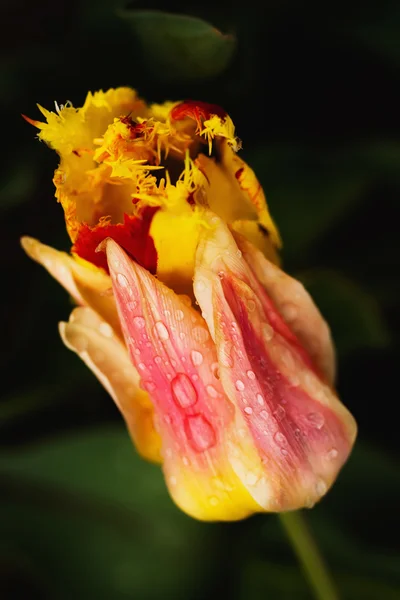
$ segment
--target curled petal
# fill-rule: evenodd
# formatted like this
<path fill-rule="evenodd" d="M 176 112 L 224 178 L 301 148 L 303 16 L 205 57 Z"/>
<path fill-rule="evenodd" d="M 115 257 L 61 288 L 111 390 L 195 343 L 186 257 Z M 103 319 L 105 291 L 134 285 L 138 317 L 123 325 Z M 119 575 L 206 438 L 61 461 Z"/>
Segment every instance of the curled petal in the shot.
<path fill-rule="evenodd" d="M 114 299 L 111 293 L 111 279 L 102 270 L 83 260 L 76 259 L 63 252 L 41 243 L 37 240 L 29 237 L 22 237 L 21 244 L 28 256 L 43 266 L 69 293 L 78 304 L 90 306 L 119 333 L 120 327 Z"/>
<path fill-rule="evenodd" d="M 277 311 L 276 307 L 244 259 L 227 227 L 214 216 L 211 220 L 212 228 L 204 236 L 198 250 L 194 287 L 196 297 L 213 334 L 218 354 L 221 379 L 226 394 L 242 414 L 264 468 L 264 472 L 273 493 L 258 502 L 267 510 L 284 511 L 312 505 L 322 497 L 333 482 L 350 452 L 356 433 L 354 419 L 321 377 L 308 353 Z"/>
<path fill-rule="evenodd" d="M 334 349 L 329 327 L 308 293 L 300 282 L 288 275 L 278 267 L 268 260 L 265 256 L 243 237 L 239 235 L 234 235 L 236 242 L 253 274 L 262 285 L 278 311 L 299 340 L 326 379 L 329 384 L 334 384 L 336 366 Z"/>
<path fill-rule="evenodd" d="M 87 307 L 78 307 L 72 311 L 68 324 L 62 321 L 59 325 L 60 335 L 65 345 L 79 356 L 95 375 L 114 400 L 123 415 L 132 438 L 139 452 L 143 457 L 155 462 L 160 462 L 160 439 L 154 428 L 153 419 L 153 409 L 147 393 L 139 387 L 139 375 L 131 363 L 126 348 L 117 337 L 109 324 L 102 320 L 94 311 Z"/>
<path fill-rule="evenodd" d="M 140 374 L 142 385 L 149 393 L 155 409 L 156 427 L 161 437 L 164 472 L 169 490 L 176 503 L 187 513 L 204 520 L 232 520 L 241 518 L 262 509 L 243 482 L 243 473 L 248 476 L 253 459 L 257 460 L 250 436 L 239 432 L 245 432 L 243 420 L 225 396 L 219 377 L 215 347 L 203 318 L 172 291 L 141 267 L 133 262 L 113 240 L 108 240 L 106 249 L 110 273 L 124 336 L 133 363 Z M 236 458 L 237 453 L 243 455 L 242 461 Z"/>

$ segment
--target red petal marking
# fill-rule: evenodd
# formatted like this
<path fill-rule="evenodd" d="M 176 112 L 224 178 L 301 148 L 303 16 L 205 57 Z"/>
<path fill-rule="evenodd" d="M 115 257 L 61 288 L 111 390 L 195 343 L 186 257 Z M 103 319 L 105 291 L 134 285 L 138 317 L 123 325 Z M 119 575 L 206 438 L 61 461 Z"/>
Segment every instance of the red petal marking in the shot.
<path fill-rule="evenodd" d="M 216 115 L 223 119 L 226 117 L 226 113 L 222 108 L 217 105 L 200 101 L 186 100 L 179 104 L 172 109 L 170 115 L 172 120 L 178 121 L 187 118 L 192 118 L 200 126 L 201 124 L 201 120 L 208 120 L 212 115 Z"/>
<path fill-rule="evenodd" d="M 114 224 L 100 222 L 97 226 L 91 227 L 85 223 L 81 225 L 74 245 L 72 250 L 80 257 L 109 272 L 106 256 L 104 252 L 96 252 L 97 248 L 102 241 L 107 238 L 112 238 L 139 264 L 154 274 L 157 268 L 157 252 L 152 238 L 149 234 L 151 223 L 154 215 L 157 211 L 159 207 L 145 207 L 142 211 L 139 216 L 124 215 L 124 223 Z"/>

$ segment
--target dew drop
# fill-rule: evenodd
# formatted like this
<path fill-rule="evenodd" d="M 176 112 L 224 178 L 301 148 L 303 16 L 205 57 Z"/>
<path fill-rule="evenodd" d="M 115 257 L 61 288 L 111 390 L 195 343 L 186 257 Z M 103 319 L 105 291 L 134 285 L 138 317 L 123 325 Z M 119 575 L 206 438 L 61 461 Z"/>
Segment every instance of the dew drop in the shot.
<path fill-rule="evenodd" d="M 267 411 L 266 410 L 262 410 L 260 413 L 260 415 L 264 420 L 268 420 L 269 419 L 269 415 Z"/>
<path fill-rule="evenodd" d="M 281 454 L 284 456 L 288 456 L 289 452 L 285 448 L 281 448 Z"/>
<path fill-rule="evenodd" d="M 128 287 L 129 285 L 128 279 L 127 279 L 125 275 L 118 273 L 117 276 L 117 280 L 118 284 L 122 287 Z"/>
<path fill-rule="evenodd" d="M 171 383 L 171 389 L 173 397 L 175 401 L 180 407 L 185 409 L 194 405 L 198 398 L 197 392 L 188 376 L 183 373 L 178 373 L 173 379 Z"/>
<path fill-rule="evenodd" d="M 310 424 L 317 429 L 320 430 L 323 426 L 325 422 L 323 415 L 320 413 L 314 412 L 316 413 L 310 413 L 307 415 L 307 419 Z"/>
<path fill-rule="evenodd" d="M 318 479 L 315 486 L 316 492 L 318 496 L 321 496 L 325 494 L 327 490 L 327 485 L 323 479 Z"/>
<path fill-rule="evenodd" d="M 337 449 L 333 447 L 327 452 L 326 456 L 328 460 L 334 460 L 338 455 L 338 451 Z"/>
<path fill-rule="evenodd" d="M 187 335 L 183 332 L 181 332 L 180 331 L 179 336 L 182 341 L 186 336 Z"/>
<path fill-rule="evenodd" d="M 213 362 L 215 363 L 212 363 L 211 368 L 212 373 L 216 379 L 220 379 L 219 366 L 217 362 Z"/>
<path fill-rule="evenodd" d="M 169 310 L 167 309 L 165 310 L 164 311 L 164 315 L 167 317 L 169 317 L 171 314 Z"/>
<path fill-rule="evenodd" d="M 209 338 L 209 333 L 207 329 L 204 327 L 198 326 L 193 328 L 192 333 L 193 337 L 198 343 L 202 344 L 206 342 Z"/>
<path fill-rule="evenodd" d="M 161 365 L 162 360 L 163 359 L 159 356 L 155 356 L 154 359 L 155 364 L 159 365 L 160 363 Z"/>
<path fill-rule="evenodd" d="M 253 409 L 251 407 L 247 406 L 244 408 L 244 412 L 249 415 L 251 415 L 253 413 Z"/>
<path fill-rule="evenodd" d="M 239 436 L 243 438 L 245 438 L 247 434 L 247 433 L 246 429 L 242 428 L 241 427 L 238 431 Z"/>
<path fill-rule="evenodd" d="M 183 464 L 186 466 L 188 466 L 190 461 L 189 460 L 185 455 L 182 459 Z"/>
<path fill-rule="evenodd" d="M 256 375 L 255 374 L 252 370 L 248 370 L 246 374 L 249 379 L 254 380 L 256 379 Z"/>
<path fill-rule="evenodd" d="M 191 359 L 194 366 L 200 366 L 203 362 L 203 356 L 201 352 L 194 350 L 192 350 L 191 353 Z"/>
<path fill-rule="evenodd" d="M 245 389 L 245 385 L 244 384 L 241 380 L 237 380 L 235 384 L 236 389 L 239 391 L 243 391 Z"/>
<path fill-rule="evenodd" d="M 159 321 L 157 321 L 154 326 L 154 330 L 155 334 L 157 334 L 160 339 L 161 340 L 165 341 L 165 340 L 169 339 L 169 333 L 167 328 L 163 322 Z"/>
<path fill-rule="evenodd" d="M 210 422 L 202 414 L 198 414 L 187 417 L 185 421 L 185 430 L 188 440 L 196 451 L 202 452 L 214 446 L 216 442 L 216 433 Z"/>
<path fill-rule="evenodd" d="M 139 316 L 133 318 L 133 322 L 136 327 L 140 329 L 144 328 L 145 326 L 145 320 L 143 317 Z"/>
<path fill-rule="evenodd" d="M 246 304 L 249 312 L 254 312 L 255 308 L 256 308 L 256 304 L 254 300 L 248 300 Z"/>
<path fill-rule="evenodd" d="M 279 431 L 275 433 L 274 438 L 275 442 L 280 445 L 286 444 L 287 442 L 286 437 Z"/>
<path fill-rule="evenodd" d="M 206 288 L 205 282 L 202 280 L 197 280 L 194 285 L 196 292 L 200 292 L 199 293 L 203 292 Z"/>
<path fill-rule="evenodd" d="M 258 393 L 256 397 L 256 400 L 259 405 L 262 406 L 264 405 L 264 399 L 262 395 Z"/>
<path fill-rule="evenodd" d="M 215 507 L 216 506 L 219 504 L 219 501 L 217 497 L 215 496 L 211 496 L 210 495 L 209 500 L 210 505 Z"/>
<path fill-rule="evenodd" d="M 281 308 L 281 312 L 285 320 L 285 321 L 290 322 L 294 321 L 297 317 L 298 313 L 298 309 L 297 308 L 294 304 L 288 303 L 289 304 L 284 304 Z"/>
<path fill-rule="evenodd" d="M 178 321 L 182 321 L 184 317 L 184 314 L 182 310 L 179 309 L 175 311 L 175 319 Z"/>
<path fill-rule="evenodd" d="M 141 362 L 141 363 L 138 364 L 138 369 L 141 370 L 145 370 L 146 368 L 145 364 Z"/>
<path fill-rule="evenodd" d="M 280 421 L 284 419 L 286 415 L 286 412 L 283 406 L 282 405 L 278 405 L 277 409 L 274 411 L 274 415 L 276 418 L 276 419 Z"/>
<path fill-rule="evenodd" d="M 253 486 L 259 481 L 259 477 L 257 474 L 253 473 L 249 472 L 251 473 L 247 473 L 246 478 L 245 477 L 247 485 Z"/>
<path fill-rule="evenodd" d="M 111 326 L 108 323 L 104 322 L 103 322 L 99 325 L 99 329 L 100 333 L 106 337 L 107 337 L 111 338 L 113 335 L 113 330 Z"/>
<path fill-rule="evenodd" d="M 273 329 L 269 324 L 265 323 L 262 326 L 262 335 L 265 341 L 268 342 L 272 339 L 274 334 Z"/>
<path fill-rule="evenodd" d="M 225 274 L 222 270 L 218 272 L 218 275 L 219 279 L 223 280 L 222 279 L 224 278 Z"/>
<path fill-rule="evenodd" d="M 221 345 L 219 352 L 219 361 L 223 366 L 231 368 L 233 367 L 233 360 L 231 354 L 232 346 L 233 345 L 228 342 L 223 342 Z"/>
<path fill-rule="evenodd" d="M 209 396 L 213 398 L 214 398 L 218 397 L 218 393 L 214 386 L 210 385 L 207 385 L 206 388 L 206 390 Z"/>
<path fill-rule="evenodd" d="M 151 381 L 146 381 L 144 382 L 143 383 L 143 388 L 150 393 L 156 390 L 156 385 Z"/>
<path fill-rule="evenodd" d="M 128 310 L 133 311 L 136 307 L 137 303 L 133 301 L 126 303 L 126 305 Z"/>

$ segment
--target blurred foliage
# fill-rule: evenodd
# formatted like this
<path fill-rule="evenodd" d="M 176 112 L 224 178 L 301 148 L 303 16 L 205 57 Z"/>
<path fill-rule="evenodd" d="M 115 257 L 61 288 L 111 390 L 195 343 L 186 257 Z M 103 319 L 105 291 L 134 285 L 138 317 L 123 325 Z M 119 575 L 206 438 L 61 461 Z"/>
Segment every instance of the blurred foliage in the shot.
<path fill-rule="evenodd" d="M 400 142 L 396 124 L 400 22 L 398 5 L 390 1 L 356 3 L 280 0 L 219 3 L 125 3 L 121 0 L 3 1 L 0 10 L 0 100 L 3 134 L 3 157 L 0 167 L 0 206 L 3 236 L 1 266 L 7 280 L 1 301 L 5 325 L 0 420 L 2 455 L 0 462 L 0 587 L 2 600 L 93 598 L 231 598 L 241 600 L 311 598 L 309 589 L 275 517 L 257 516 L 241 523 L 208 525 L 195 522 L 179 512 L 168 498 L 159 469 L 140 460 L 134 453 L 115 407 L 88 371 L 59 341 L 56 322 L 67 317 L 71 307 L 68 297 L 46 273 L 24 257 L 17 240 L 26 232 L 58 248 L 69 248 L 60 208 L 54 200 L 51 176 L 57 158 L 35 139 L 35 132 L 20 117 L 20 112 L 37 117 L 36 101 L 50 109 L 55 101 L 82 104 L 87 91 L 130 84 L 151 102 L 190 97 L 220 104 L 231 114 L 243 143 L 243 154 L 258 174 L 284 238 L 284 267 L 303 280 L 331 324 L 338 350 L 339 392 L 360 424 L 360 442 L 330 495 L 307 516 L 345 599 L 400 598 L 399 543 L 393 533 L 398 529 L 399 475 L 394 463 L 398 455 L 398 424 L 390 415 L 398 384 L 399 338 L 399 274 L 398 217 Z"/>

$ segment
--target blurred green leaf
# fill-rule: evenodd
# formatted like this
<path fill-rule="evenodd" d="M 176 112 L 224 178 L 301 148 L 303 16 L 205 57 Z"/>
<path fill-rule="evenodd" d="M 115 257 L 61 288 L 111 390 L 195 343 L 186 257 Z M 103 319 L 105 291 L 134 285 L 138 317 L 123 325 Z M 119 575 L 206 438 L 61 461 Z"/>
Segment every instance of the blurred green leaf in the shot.
<path fill-rule="evenodd" d="M 333 337 L 339 353 L 342 357 L 354 351 L 368 347 L 373 348 L 383 348 L 390 342 L 390 335 L 378 304 L 373 296 L 342 274 L 334 271 L 318 269 L 297 273 L 297 277 L 303 282 L 331 327 Z"/>
<path fill-rule="evenodd" d="M 210 529 L 182 514 L 170 500 L 159 467 L 146 463 L 135 454 L 128 435 L 124 430 L 110 427 L 90 433 L 61 438 L 2 457 L 0 461 L 0 487 L 1 491 L 0 536 L 19 552 L 30 557 L 38 572 L 46 575 L 49 583 L 61 599 L 79 598 L 116 599 L 129 597 L 143 600 L 164 597 L 184 597 L 183 589 L 196 585 L 196 574 L 203 577 L 210 555 L 204 552 L 204 544 Z M 198 572 L 197 565 L 202 555 L 202 573 Z"/>
<path fill-rule="evenodd" d="M 198 18 L 182 15 L 153 10 L 125 10 L 118 13 L 128 22 L 143 50 L 143 59 L 159 78 L 171 80 L 196 80 L 214 77 L 223 71 L 228 65 L 235 51 L 236 40 L 233 35 L 222 33 L 212 25 Z"/>

